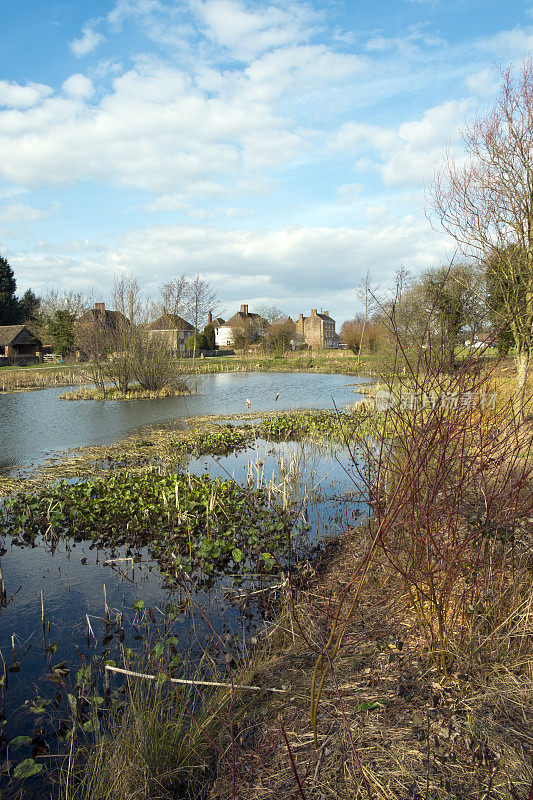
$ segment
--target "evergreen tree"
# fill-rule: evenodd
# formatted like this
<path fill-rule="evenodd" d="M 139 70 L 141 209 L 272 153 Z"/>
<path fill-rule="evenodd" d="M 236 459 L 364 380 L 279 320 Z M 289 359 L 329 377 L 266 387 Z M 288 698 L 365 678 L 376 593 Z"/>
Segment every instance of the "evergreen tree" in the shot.
<path fill-rule="evenodd" d="M 0 256 L 0 325 L 8 325 L 15 324 L 19 321 L 20 311 L 20 307 L 19 302 L 15 295 L 16 287 L 16 282 L 13 271 L 6 258 Z"/>
<path fill-rule="evenodd" d="M 211 350 L 215 350 L 216 345 L 215 342 L 215 332 L 214 328 L 212 324 L 207 324 L 204 329 L 204 333 L 206 340 L 206 349 Z"/>
<path fill-rule="evenodd" d="M 75 332 L 75 316 L 66 310 L 56 309 L 48 323 L 48 331 L 54 341 L 54 350 L 63 357 L 72 352 L 74 348 Z"/>
<path fill-rule="evenodd" d="M 41 301 L 29 287 L 19 301 L 19 310 L 20 308 L 19 318 L 20 322 L 32 321 L 36 319 L 37 313 L 41 305 Z"/>

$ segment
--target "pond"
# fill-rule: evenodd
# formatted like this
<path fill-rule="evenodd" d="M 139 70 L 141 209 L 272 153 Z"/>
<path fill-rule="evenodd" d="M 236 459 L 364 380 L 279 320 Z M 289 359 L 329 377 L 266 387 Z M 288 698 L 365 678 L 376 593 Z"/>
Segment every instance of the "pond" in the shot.
<path fill-rule="evenodd" d="M 253 600 L 243 608 L 231 600 L 250 589 L 267 586 L 270 581 L 259 581 L 253 576 L 235 580 L 230 574 L 216 580 L 209 590 L 189 586 L 187 591 L 167 589 L 156 565 L 144 550 L 138 552 L 139 560 L 108 563 L 109 559 L 133 556 L 125 547 L 109 551 L 95 549 L 90 543 L 60 542 L 54 547 L 40 539 L 34 547 L 18 547 L 7 540 L 1 561 L 7 596 L 7 606 L 0 609 L 0 652 L 7 668 L 3 697 L 4 732 L 8 743 L 21 736 L 31 738 L 8 754 L 13 765 L 44 750 L 47 758 L 65 751 L 57 736 L 69 715 L 68 693 L 75 692 L 75 674 L 82 666 L 92 665 L 93 673 L 103 674 L 106 659 L 112 658 L 122 665 L 124 648 L 145 649 L 155 629 L 162 627 L 170 603 L 178 610 L 167 633 L 176 636 L 184 673 L 191 673 L 204 650 L 220 651 L 220 640 L 226 650 L 237 652 L 266 621 L 261 609 Z M 357 523 L 366 506 L 352 496 L 355 485 L 347 452 L 341 446 L 321 446 L 295 442 L 273 443 L 259 439 L 245 450 L 222 457 L 206 457 L 190 460 L 190 473 L 233 478 L 242 484 L 274 488 L 283 484 L 283 476 L 290 475 L 292 490 L 290 499 L 298 522 L 302 525 L 299 543 L 301 551 L 312 555 L 316 544 Z M 25 797 L 40 797 L 42 776 L 25 781 Z M 70 672 L 59 687 L 53 679 L 52 667 L 64 661 Z M 144 618 L 134 605 L 144 603 Z M 279 576 L 272 576 L 270 583 L 279 583 Z"/>
<path fill-rule="evenodd" d="M 192 674 L 203 653 L 240 652 L 247 641 L 269 625 L 264 589 L 280 581 L 279 574 L 268 579 L 227 574 L 213 580 L 209 588 L 188 584 L 186 588 L 169 588 L 146 550 L 100 549 L 88 542 L 61 541 L 54 546 L 38 538 L 35 546 L 15 546 L 8 538 L 0 554 L 1 570 L 6 587 L 7 605 L 0 609 L 0 656 L 5 666 L 0 717 L 4 763 L 0 759 L 0 793 L 2 789 L 2 763 L 14 766 L 31 756 L 47 766 L 44 773 L 24 781 L 24 798 L 42 797 L 45 774 L 57 755 L 65 752 L 65 743 L 61 741 L 69 715 L 69 694 L 76 693 L 76 672 L 89 665 L 99 677 L 98 689 L 101 693 L 105 661 L 111 658 L 121 665 L 128 650 L 147 652 L 157 630 L 176 637 L 181 674 Z M 198 394 L 185 398 L 131 402 L 59 401 L 57 389 L 0 397 L 5 471 L 18 464 L 40 461 L 52 451 L 116 440 L 147 425 L 158 426 L 181 425 L 187 415 L 246 413 L 248 397 L 253 411 L 309 407 L 322 408 L 343 407 L 360 399 L 357 387 L 347 376 L 295 374 L 222 374 L 202 378 Z M 354 494 L 356 480 L 350 469 L 350 458 L 344 447 L 294 442 L 274 443 L 259 439 L 245 449 L 222 457 L 208 456 L 189 460 L 190 474 L 234 479 L 239 484 L 279 491 L 286 476 L 295 523 L 300 529 L 295 546 L 304 558 L 312 557 L 322 542 L 357 523 L 367 508 Z M 70 671 L 58 684 L 53 668 L 60 664 Z M 235 603 L 248 591 L 254 591 L 254 599 Z M 22 736 L 19 748 L 5 745 Z M 121 680 L 115 677 L 110 685 L 120 688 Z"/>
<path fill-rule="evenodd" d="M 336 375 L 297 373 L 240 373 L 234 372 L 190 378 L 192 396 L 154 400 L 112 401 L 59 401 L 64 388 L 0 395 L 0 474 L 8 475 L 16 466 L 30 464 L 70 448 L 110 443 L 146 426 L 181 425 L 185 418 L 193 416 L 238 414 L 247 411 L 246 399 L 250 399 L 252 411 L 283 410 L 302 408 L 332 409 L 336 405 L 339 409 L 362 398 L 356 387 L 372 382 L 371 378 Z"/>

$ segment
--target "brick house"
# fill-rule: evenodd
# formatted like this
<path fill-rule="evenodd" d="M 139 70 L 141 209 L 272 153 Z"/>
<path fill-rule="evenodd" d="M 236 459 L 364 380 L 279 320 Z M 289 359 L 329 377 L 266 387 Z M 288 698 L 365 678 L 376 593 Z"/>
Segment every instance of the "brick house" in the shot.
<path fill-rule="evenodd" d="M 108 351 L 118 351 L 122 349 L 122 340 L 131 327 L 131 323 L 122 312 L 106 309 L 104 302 L 96 302 L 93 308 L 88 310 L 76 320 L 75 329 L 76 351 L 78 359 L 90 358 Z"/>
<path fill-rule="evenodd" d="M 23 324 L 16 325 L 0 326 L 0 363 L 12 362 L 21 363 L 38 362 L 42 360 L 42 342 Z"/>
<path fill-rule="evenodd" d="M 301 313 L 295 323 L 296 333 L 295 342 L 296 346 L 306 345 L 313 349 L 334 349 L 338 348 L 339 337 L 335 330 L 335 320 L 330 317 L 328 310 L 321 313 L 317 313 L 317 308 L 311 309 L 310 316 L 306 317 Z"/>
<path fill-rule="evenodd" d="M 172 350 L 180 353 L 185 347 L 186 342 L 194 332 L 194 326 L 176 314 L 169 313 L 164 308 L 161 316 L 152 322 L 148 324 L 146 329 L 150 336 L 157 336 L 166 339 Z"/>

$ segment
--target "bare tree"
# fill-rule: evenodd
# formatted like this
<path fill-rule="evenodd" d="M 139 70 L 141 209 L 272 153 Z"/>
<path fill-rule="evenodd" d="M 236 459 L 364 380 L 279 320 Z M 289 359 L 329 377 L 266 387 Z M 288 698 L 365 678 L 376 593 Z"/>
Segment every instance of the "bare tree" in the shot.
<path fill-rule="evenodd" d="M 196 333 L 204 326 L 207 320 L 208 312 L 213 310 L 218 302 L 218 298 L 211 284 L 197 273 L 189 283 L 188 290 L 188 314 Z M 196 358 L 196 338 L 195 336 L 193 350 L 193 358 Z"/>
<path fill-rule="evenodd" d="M 373 294 L 373 289 L 369 270 L 367 270 L 366 275 L 360 283 L 356 291 L 358 299 L 362 300 L 364 306 L 363 321 L 358 350 L 359 358 L 362 354 L 362 351 L 366 325 L 367 325 L 370 306 Z"/>
<path fill-rule="evenodd" d="M 121 275 L 115 277 L 113 288 L 113 296 L 114 314 L 110 325 L 108 321 L 106 334 L 108 339 L 107 358 L 104 368 L 105 375 L 116 387 L 122 394 L 127 394 L 130 385 L 134 378 L 134 355 L 139 346 L 139 325 L 146 321 L 147 310 L 141 296 L 141 291 L 137 279 L 130 275 Z"/>
<path fill-rule="evenodd" d="M 533 62 L 527 58 L 517 76 L 511 68 L 502 72 L 502 85 L 496 102 L 486 114 L 477 116 L 462 132 L 467 154 L 466 162 L 448 153 L 443 167 L 437 171 L 429 195 L 429 201 L 442 227 L 453 236 L 464 254 L 474 256 L 492 272 L 488 277 L 500 285 L 501 311 L 512 332 L 516 350 L 517 393 L 523 413 L 529 364 L 533 350 Z M 523 254 L 520 258 L 509 257 L 514 251 Z"/>
<path fill-rule="evenodd" d="M 160 315 L 164 311 L 174 315 L 183 316 L 187 314 L 189 309 L 188 307 L 190 296 L 190 281 L 184 273 L 162 284 L 160 288 L 160 302 L 158 311 Z"/>

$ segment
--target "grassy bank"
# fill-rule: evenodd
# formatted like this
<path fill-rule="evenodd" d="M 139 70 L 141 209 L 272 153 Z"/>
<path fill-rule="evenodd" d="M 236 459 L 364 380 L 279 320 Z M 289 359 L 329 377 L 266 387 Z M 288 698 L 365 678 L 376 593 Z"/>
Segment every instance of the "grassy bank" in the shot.
<path fill-rule="evenodd" d="M 302 351 L 288 352 L 282 355 L 265 355 L 260 353 L 243 355 L 237 355 L 220 358 L 194 359 L 184 359 L 179 362 L 180 368 L 183 372 L 191 374 L 210 374 L 235 371 L 242 372 L 310 372 L 355 375 L 377 375 L 380 371 L 380 361 L 376 353 L 360 359 L 348 350 L 323 350 L 319 351 Z"/>
<path fill-rule="evenodd" d="M 90 378 L 86 365 L 80 364 L 73 364 L 57 365 L 48 365 L 50 366 L 36 365 L 24 367 L 0 367 L 0 393 L 11 393 L 19 391 L 27 391 L 81 384 L 89 382 Z"/>

